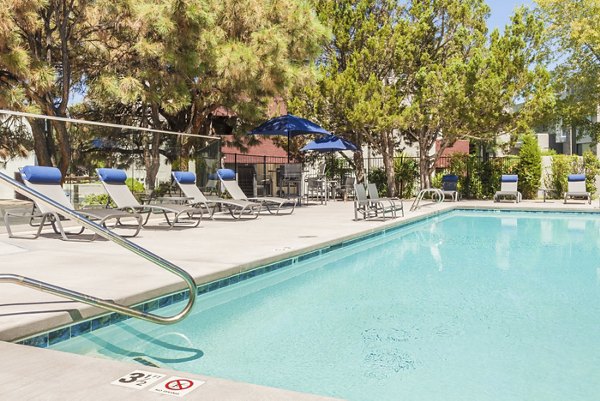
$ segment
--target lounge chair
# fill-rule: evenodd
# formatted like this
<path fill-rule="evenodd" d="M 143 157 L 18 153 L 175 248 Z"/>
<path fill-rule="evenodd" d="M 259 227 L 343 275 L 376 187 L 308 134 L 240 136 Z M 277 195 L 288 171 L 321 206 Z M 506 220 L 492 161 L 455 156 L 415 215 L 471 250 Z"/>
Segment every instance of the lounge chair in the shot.
<path fill-rule="evenodd" d="M 354 208 L 355 220 L 358 220 L 358 215 L 361 214 L 364 220 L 365 219 L 381 216 L 384 219 L 388 217 L 392 218 L 396 218 L 396 209 L 386 202 L 375 201 L 368 198 L 366 190 L 363 184 L 354 184 L 354 194 L 355 192 Z"/>
<path fill-rule="evenodd" d="M 591 204 L 591 194 L 586 189 L 586 184 L 585 180 L 586 178 L 584 174 L 572 174 L 568 176 L 568 186 L 567 191 L 564 196 L 564 203 L 567 203 L 567 198 L 576 199 L 581 199 L 586 200 L 587 198 L 589 204 Z"/>
<path fill-rule="evenodd" d="M 370 202 L 381 203 L 385 203 L 389 204 L 388 208 L 393 212 L 395 218 L 397 210 L 402 212 L 402 217 L 404 217 L 404 213 L 403 204 L 402 200 L 397 198 L 380 198 L 379 195 L 378 190 L 375 183 L 368 183 L 367 188 Z"/>
<path fill-rule="evenodd" d="M 260 211 L 260 205 L 254 202 L 239 200 L 229 200 L 220 198 L 216 199 L 208 199 L 196 185 L 196 175 L 192 172 L 173 171 L 172 175 L 175 181 L 185 196 L 189 198 L 191 205 L 203 207 L 210 213 L 210 218 L 212 219 L 216 209 L 220 206 L 226 208 L 234 219 L 241 219 L 244 215 L 256 218 Z"/>
<path fill-rule="evenodd" d="M 298 201 L 284 198 L 272 197 L 247 197 L 239 186 L 236 180 L 236 173 L 230 169 L 217 169 L 217 174 L 226 192 L 235 200 L 252 201 L 260 204 L 266 207 L 269 213 L 279 215 L 284 205 L 290 205 L 291 208 L 287 214 L 292 214 Z M 276 208 L 274 212 L 271 208 Z"/>
<path fill-rule="evenodd" d="M 519 203 L 522 199 L 521 193 L 517 190 L 518 184 L 518 175 L 501 175 L 501 186 L 500 191 L 497 191 L 494 196 L 494 202 L 499 202 L 503 198 L 515 198 L 515 203 Z"/>
<path fill-rule="evenodd" d="M 457 202 L 459 199 L 458 185 L 458 181 L 459 177 L 457 175 L 450 174 L 442 176 L 442 191 L 444 195 L 444 199 L 449 196 L 452 201 Z"/>
<path fill-rule="evenodd" d="M 177 223 L 190 224 L 195 228 L 200 224 L 202 217 L 202 208 L 185 205 L 171 204 L 163 204 L 159 205 L 151 204 L 143 205 L 139 203 L 125 183 L 127 176 L 126 172 L 123 170 L 108 168 L 100 168 L 96 170 L 102 184 L 106 191 L 119 209 L 132 211 L 142 214 L 148 214 L 143 224 L 146 225 L 150 217 L 151 213 L 162 213 L 166 221 L 169 225 L 169 229 L 173 228 Z M 173 220 L 169 219 L 169 212 L 174 215 Z M 186 217 L 190 221 L 181 221 Z M 196 216 L 200 217 L 194 218 Z"/>
<path fill-rule="evenodd" d="M 85 227 L 81 227 L 79 231 L 74 233 L 65 231 L 61 222 L 66 218 L 44 202 L 35 200 L 33 209 L 31 213 L 16 213 L 10 210 L 6 211 L 4 219 L 8 235 L 12 238 L 38 238 L 44 226 L 50 225 L 56 234 L 60 234 L 62 240 L 83 240 L 79 238 L 70 238 L 69 235 L 78 235 L 83 233 Z M 54 167 L 36 166 L 25 166 L 21 171 L 21 176 L 26 186 L 36 191 L 66 208 L 74 210 L 73 206 L 67 197 L 61 185 L 62 176 L 60 170 Z M 75 211 L 89 220 L 94 221 L 105 227 L 108 220 L 115 220 L 115 225 L 110 228 L 121 227 L 133 227 L 135 233 L 127 236 L 137 236 L 142 226 L 142 216 L 114 209 L 85 209 Z M 18 237 L 13 235 L 10 225 L 10 217 L 29 217 L 31 225 L 39 228 L 33 237 Z M 121 219 L 135 219 L 138 223 L 132 226 L 123 224 Z M 42 220 L 38 223 L 33 223 L 38 219 Z M 95 239 L 97 235 L 95 233 L 91 240 Z"/>

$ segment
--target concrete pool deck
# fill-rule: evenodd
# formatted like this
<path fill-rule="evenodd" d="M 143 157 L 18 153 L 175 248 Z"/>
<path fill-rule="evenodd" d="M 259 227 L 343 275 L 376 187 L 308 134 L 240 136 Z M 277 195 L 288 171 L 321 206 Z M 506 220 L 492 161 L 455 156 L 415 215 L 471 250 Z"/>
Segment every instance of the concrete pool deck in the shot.
<path fill-rule="evenodd" d="M 543 210 L 599 212 L 597 200 L 591 205 L 581 202 L 565 204 L 557 200 L 544 202 L 540 200 L 518 203 L 493 203 L 489 201 L 462 201 L 457 203 L 427 204 L 415 212 L 408 212 L 411 203 L 405 201 L 406 217 L 389 220 L 353 221 L 353 202 L 330 202 L 326 205 L 314 205 L 297 208 L 294 214 L 281 216 L 262 215 L 258 220 L 236 221 L 226 217 L 203 221 L 199 228 L 179 228 L 168 231 L 164 227 L 144 229 L 133 242 L 169 260 L 189 272 L 198 284 L 229 276 L 282 258 L 301 254 L 330 244 L 457 207 L 518 210 Z M 44 236 L 36 240 L 9 239 L 5 232 L 0 231 L 0 261 L 2 272 L 26 276 L 88 294 L 126 304 L 135 304 L 185 287 L 180 279 L 108 241 L 82 242 L 63 242 L 54 235 Z M 109 385 L 111 381 L 135 369 L 161 371 L 140 365 L 98 359 L 0 342 L 2 361 L 0 399 L 64 400 L 64 390 L 69 384 L 74 394 L 85 389 L 87 395 L 75 399 L 154 399 L 161 395 Z M 0 307 L 0 341 L 13 341 L 100 314 L 99 309 L 15 285 L 3 285 Z M 329 398 L 307 395 L 213 378 L 202 378 L 211 384 L 189 394 L 188 399 L 267 400 L 325 400 Z M 47 381 L 44 392 L 36 391 L 34 384 Z M 199 377 L 195 375 L 168 372 L 172 375 Z M 56 372 L 58 366 L 62 372 L 49 375 L 41 372 Z"/>

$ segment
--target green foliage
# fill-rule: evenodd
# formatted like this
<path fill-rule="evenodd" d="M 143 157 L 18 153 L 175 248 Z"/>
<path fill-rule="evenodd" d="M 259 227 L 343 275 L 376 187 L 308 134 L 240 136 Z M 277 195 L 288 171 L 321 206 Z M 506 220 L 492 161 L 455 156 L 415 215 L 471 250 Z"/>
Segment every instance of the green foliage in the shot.
<path fill-rule="evenodd" d="M 528 134 L 523 137 L 523 142 L 519 154 L 519 161 L 517 165 L 516 172 L 519 177 L 519 189 L 524 199 L 533 199 L 537 197 L 537 193 L 541 183 L 541 175 L 542 171 L 541 160 L 541 152 L 536 138 L 533 134 Z"/>
<path fill-rule="evenodd" d="M 394 181 L 394 185 L 399 189 L 395 192 L 397 196 L 403 198 L 409 198 L 413 196 L 419 174 L 418 169 L 418 163 L 412 158 L 405 157 L 401 156 L 394 159 L 394 168 L 395 172 Z M 369 171 L 368 178 L 369 182 L 376 183 L 380 196 L 388 196 L 388 184 L 386 172 L 382 167 Z"/>
<path fill-rule="evenodd" d="M 344 159 L 339 158 L 335 157 L 326 157 L 325 162 L 325 174 L 329 180 L 341 180 L 348 171 L 346 164 Z"/>
<path fill-rule="evenodd" d="M 553 61 L 557 64 L 553 74 L 553 82 L 555 90 L 562 95 L 557 100 L 553 115 L 554 121 L 568 127 L 577 126 L 579 136 L 587 133 L 596 143 L 600 138 L 600 123 L 588 118 L 597 114 L 597 108 L 600 103 L 600 35 L 598 35 L 600 24 L 600 3 L 596 0 L 580 0 L 576 1 L 554 0 L 536 0 L 540 14 L 545 20 L 547 27 L 546 33 L 548 42 L 552 48 Z"/>
<path fill-rule="evenodd" d="M 600 162 L 594 153 L 590 151 L 586 151 L 583 155 L 584 170 L 586 178 L 586 190 L 593 195 L 595 195 L 597 191 L 596 184 L 596 176 L 600 174 Z"/>
<path fill-rule="evenodd" d="M 303 87 L 292 101 L 292 109 L 317 119 L 335 132 L 343 133 L 360 146 L 366 142 L 385 159 L 384 165 L 390 166 L 389 160 L 404 142 L 418 143 L 420 151 L 421 186 L 428 187 L 430 172 L 435 168 L 428 153 L 439 139 L 441 145 L 436 151 L 441 152 L 459 139 L 466 138 L 493 141 L 500 131 L 523 132 L 553 98 L 548 88 L 549 75 L 541 66 L 543 53 L 537 51 L 541 44 L 542 22 L 524 8 L 517 9 L 508 26 L 501 32 L 496 30 L 487 36 L 486 18 L 490 8 L 481 0 L 413 1 L 359 0 L 316 0 L 316 7 L 320 19 L 332 28 L 333 37 L 320 59 L 317 85 Z M 516 98 L 527 99 L 518 111 L 512 107 Z M 400 132 L 401 141 L 395 136 L 392 132 Z"/>
<path fill-rule="evenodd" d="M 418 163 L 412 158 L 401 156 L 394 159 L 395 180 L 398 188 L 397 195 L 401 198 L 409 198 L 413 196 L 419 174 Z"/>
<path fill-rule="evenodd" d="M 387 189 L 387 177 L 384 169 L 380 168 L 372 169 L 368 174 L 368 182 L 377 184 L 376 185 L 380 196 L 386 196 L 388 192 Z"/>
<path fill-rule="evenodd" d="M 108 194 L 92 194 L 86 196 L 81 203 L 82 206 L 101 206 L 106 207 L 107 205 L 110 207 L 116 207 L 116 206 Z"/>
<path fill-rule="evenodd" d="M 500 178 L 502 174 L 511 174 L 516 172 L 516 167 L 519 159 L 511 157 L 496 158 L 492 158 L 485 160 L 473 155 L 455 154 L 451 156 L 448 173 L 456 174 L 459 178 L 458 187 L 463 198 L 482 199 L 491 199 L 495 193 L 500 187 Z M 440 182 L 441 184 L 441 177 L 439 177 Z"/>
<path fill-rule="evenodd" d="M 125 182 L 125 183 L 130 190 L 135 194 L 142 194 L 145 192 L 145 188 L 143 184 L 144 183 L 142 183 L 136 179 L 129 177 L 128 177 Z"/>
<path fill-rule="evenodd" d="M 568 175 L 577 170 L 578 164 L 578 160 L 577 156 L 572 156 L 560 154 L 552 156 L 552 163 L 550 172 L 546 179 L 546 187 L 552 190 L 551 196 L 559 199 L 563 198 L 564 194 L 567 190 L 568 184 Z"/>
<path fill-rule="evenodd" d="M 541 151 L 541 156 L 553 156 L 557 154 L 557 152 L 553 149 L 546 149 Z"/>

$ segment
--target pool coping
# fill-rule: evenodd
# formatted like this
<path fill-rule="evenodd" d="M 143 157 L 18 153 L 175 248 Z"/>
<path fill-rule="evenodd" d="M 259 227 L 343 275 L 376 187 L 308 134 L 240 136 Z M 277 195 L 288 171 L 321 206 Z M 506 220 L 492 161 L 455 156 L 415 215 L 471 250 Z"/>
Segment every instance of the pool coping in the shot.
<path fill-rule="evenodd" d="M 440 210 L 431 210 L 422 215 L 406 217 L 381 227 L 370 228 L 353 234 L 326 241 L 307 247 L 286 252 L 272 257 L 256 260 L 221 271 L 216 278 L 211 279 L 214 275 L 207 276 L 208 280 L 204 282 L 196 283 L 196 292 L 199 296 L 264 274 L 284 268 L 293 266 L 301 262 L 377 237 L 457 211 L 510 212 L 579 214 L 600 214 L 600 210 L 579 209 L 559 210 L 543 208 L 527 205 L 513 205 L 509 207 L 501 203 L 486 206 L 461 204 L 458 202 Z M 75 337 L 130 319 L 130 317 L 113 312 L 97 314 L 93 316 L 15 339 L 9 342 L 41 348 L 46 348 Z M 134 309 L 146 312 L 150 312 L 190 298 L 188 289 L 168 293 L 133 305 Z"/>

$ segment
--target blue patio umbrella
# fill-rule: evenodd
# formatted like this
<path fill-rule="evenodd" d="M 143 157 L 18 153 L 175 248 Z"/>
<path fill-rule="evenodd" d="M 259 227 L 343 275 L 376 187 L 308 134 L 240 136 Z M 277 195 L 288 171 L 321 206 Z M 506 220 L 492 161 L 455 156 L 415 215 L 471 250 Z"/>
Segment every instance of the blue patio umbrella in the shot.
<path fill-rule="evenodd" d="M 358 151 L 357 147 L 351 142 L 333 135 L 329 135 L 318 138 L 309 143 L 302 148 L 301 151 L 314 151 L 322 153 L 332 153 L 338 151 Z M 327 177 L 325 174 L 325 185 L 324 183 L 326 189 L 325 194 L 325 203 L 327 203 L 329 189 L 328 188 Z"/>
<path fill-rule="evenodd" d="M 288 160 L 289 158 L 289 148 L 290 138 L 300 135 L 311 134 L 324 135 L 328 135 L 331 133 L 318 125 L 306 119 L 289 114 L 268 120 L 248 133 L 251 135 L 268 135 L 266 136 L 283 135 L 288 137 Z"/>
<path fill-rule="evenodd" d="M 351 142 L 333 135 L 329 135 L 318 138 L 309 143 L 302 148 L 301 151 L 315 151 L 324 153 L 328 152 L 345 151 L 347 150 L 352 151 L 356 151 L 357 147 Z"/>

